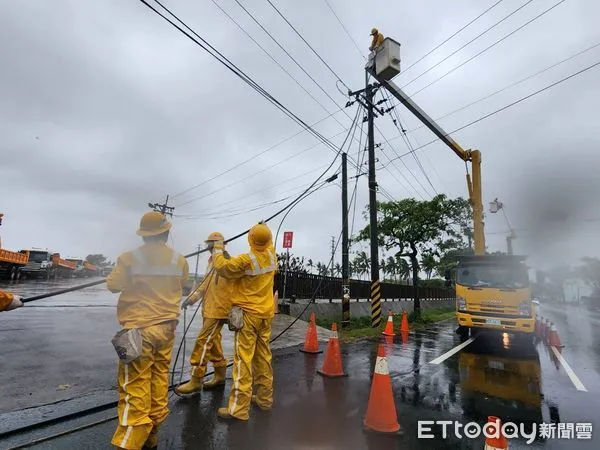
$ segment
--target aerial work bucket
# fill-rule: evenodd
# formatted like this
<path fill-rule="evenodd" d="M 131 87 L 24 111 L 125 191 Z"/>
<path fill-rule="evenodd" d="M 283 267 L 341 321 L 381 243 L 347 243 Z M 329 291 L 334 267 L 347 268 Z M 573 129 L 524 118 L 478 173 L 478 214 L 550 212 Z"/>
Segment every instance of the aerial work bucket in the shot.
<path fill-rule="evenodd" d="M 390 80 L 400 73 L 400 43 L 388 37 L 384 39 L 382 45 L 374 52 L 375 56 L 371 55 L 367 64 L 367 68 L 375 72 L 377 76 L 386 80 Z M 374 61 L 375 66 L 374 71 L 372 66 Z"/>

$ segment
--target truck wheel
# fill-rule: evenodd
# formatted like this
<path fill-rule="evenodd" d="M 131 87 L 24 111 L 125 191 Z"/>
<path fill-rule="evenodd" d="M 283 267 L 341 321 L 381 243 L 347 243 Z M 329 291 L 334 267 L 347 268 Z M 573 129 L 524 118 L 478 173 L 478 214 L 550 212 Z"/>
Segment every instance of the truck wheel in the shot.
<path fill-rule="evenodd" d="M 10 280 L 15 280 L 17 277 L 18 273 L 18 269 L 16 266 L 12 266 L 11 270 L 10 271 Z"/>
<path fill-rule="evenodd" d="M 460 337 L 465 339 L 468 338 L 469 334 L 469 328 L 464 326 L 459 326 L 456 330 L 456 332 Z"/>

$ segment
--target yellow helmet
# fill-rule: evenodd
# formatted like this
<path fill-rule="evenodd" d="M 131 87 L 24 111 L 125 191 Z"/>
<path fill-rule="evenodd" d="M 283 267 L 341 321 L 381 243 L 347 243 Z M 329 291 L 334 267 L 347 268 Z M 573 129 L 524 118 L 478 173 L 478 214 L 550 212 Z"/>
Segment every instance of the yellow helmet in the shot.
<path fill-rule="evenodd" d="M 251 228 L 248 235 L 248 241 L 250 245 L 253 249 L 259 250 L 263 250 L 267 248 L 272 241 L 272 235 L 271 231 L 268 226 L 262 223 L 259 223 Z"/>
<path fill-rule="evenodd" d="M 219 241 L 224 241 L 224 236 L 219 232 L 211 232 L 205 241 L 205 243 Z"/>
<path fill-rule="evenodd" d="M 171 228 L 172 224 L 168 222 L 165 215 L 159 212 L 155 211 L 150 211 L 143 215 L 140 221 L 140 226 L 137 231 L 137 235 L 144 237 L 154 236 L 159 235 L 167 231 Z"/>
<path fill-rule="evenodd" d="M 378 29 L 376 28 L 372 28 L 370 35 L 374 35 L 378 34 Z"/>

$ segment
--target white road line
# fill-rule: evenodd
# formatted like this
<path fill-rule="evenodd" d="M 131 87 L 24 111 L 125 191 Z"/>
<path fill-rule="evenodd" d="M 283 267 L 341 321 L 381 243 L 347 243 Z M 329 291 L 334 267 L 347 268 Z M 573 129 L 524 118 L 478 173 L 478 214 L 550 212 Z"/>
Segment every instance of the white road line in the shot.
<path fill-rule="evenodd" d="M 581 381 L 574 372 L 567 362 L 563 357 L 556 347 L 552 346 L 551 348 L 554 354 L 561 363 L 577 390 L 587 392 L 587 390 Z"/>
<path fill-rule="evenodd" d="M 477 336 L 475 337 L 469 338 L 469 339 L 450 350 L 437 358 L 431 361 L 430 364 L 439 364 L 441 363 L 470 344 L 475 341 L 476 338 L 477 340 Z"/>

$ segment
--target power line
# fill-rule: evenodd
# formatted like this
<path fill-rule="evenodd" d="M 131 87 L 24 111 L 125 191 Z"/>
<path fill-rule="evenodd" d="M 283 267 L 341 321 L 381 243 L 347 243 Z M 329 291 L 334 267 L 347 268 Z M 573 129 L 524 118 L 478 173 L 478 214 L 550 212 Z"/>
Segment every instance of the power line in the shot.
<path fill-rule="evenodd" d="M 550 70 L 591 50 L 600 46 L 600 42 L 599 42 L 553 64 L 545 68 L 523 78 L 489 94 L 459 108 L 445 114 L 435 119 L 436 121 L 444 119 L 492 97 L 507 90 Z M 421 125 L 408 131 L 410 133 L 425 127 L 425 125 Z"/>
<path fill-rule="evenodd" d="M 318 99 L 314 97 L 310 91 L 309 91 L 286 69 L 250 34 L 226 11 L 220 6 L 216 0 L 211 0 L 214 5 L 218 8 L 253 42 L 285 73 L 303 90 L 309 95 L 311 99 L 317 103 L 322 109 L 329 113 L 327 109 Z"/>
<path fill-rule="evenodd" d="M 503 1 L 504 0 L 500 0 L 493 4 L 480 14 L 454 33 L 439 44 L 424 55 L 404 70 L 405 72 L 417 64 L 438 49 L 457 35 L 486 14 Z"/>
<path fill-rule="evenodd" d="M 402 86 L 402 90 L 403 89 L 429 72 L 438 66 L 475 41 L 499 25 L 503 22 L 511 17 L 519 11 L 534 1 L 535 0 L 528 0 L 526 3 L 517 8 L 500 20 L 496 22 L 485 30 L 463 45 L 432 66 L 427 69 L 419 75 L 414 78 Z"/>
<path fill-rule="evenodd" d="M 517 28 L 496 41 L 495 42 L 476 54 L 462 63 L 456 66 L 444 74 L 437 78 L 432 81 L 417 91 L 410 95 L 413 96 L 418 94 L 431 86 L 447 76 L 481 55 L 505 40 L 527 26 L 543 16 L 567 0 L 560 0 L 560 1 L 536 16 Z"/>
<path fill-rule="evenodd" d="M 310 49 L 321 61 L 337 79 L 339 81 L 349 90 L 351 89 L 347 86 L 344 82 L 331 67 L 310 44 L 294 26 L 290 22 L 272 2 L 271 0 L 266 0 L 269 4 L 278 14 L 292 29 L 296 34 Z"/>
<path fill-rule="evenodd" d="M 317 147 L 323 143 L 318 141 L 317 143 L 291 155 L 284 159 L 272 164 L 249 175 L 233 182 L 224 187 L 219 188 L 189 200 L 178 205 L 177 208 L 187 205 L 210 196 L 223 191 L 241 183 L 246 180 L 269 170 L 285 162 L 297 157 L 306 152 Z M 354 122 L 351 127 L 327 139 L 332 139 L 347 132 L 346 138 L 340 147 L 342 149 L 355 126 Z M 358 114 L 361 108 L 357 108 L 357 114 Z"/>
<path fill-rule="evenodd" d="M 223 65 L 243 81 L 254 89 L 285 114 L 297 123 L 305 128 L 316 137 L 321 140 L 334 151 L 338 150 L 335 146 L 309 125 L 280 102 L 249 76 L 246 74 L 220 52 L 186 24 L 176 15 L 166 7 L 158 0 L 153 0 L 157 4 L 178 22 L 195 36 L 199 41 L 174 22 L 148 3 L 146 0 L 138 0 L 143 4 L 165 20 L 189 39 L 216 59 Z"/>
<path fill-rule="evenodd" d="M 566 81 L 579 75 L 600 65 L 600 61 L 595 63 L 567 76 L 528 95 L 520 98 L 517 100 L 498 109 L 475 120 L 452 131 L 446 134 L 446 136 L 450 136 L 452 134 L 462 130 L 486 119 L 493 116 L 498 113 L 518 104 L 541 93 Z M 437 138 L 424 144 L 404 154 L 400 155 L 400 158 L 404 157 L 408 155 L 432 144 L 438 141 Z"/>
<path fill-rule="evenodd" d="M 281 145 L 306 132 L 306 129 L 303 129 L 260 152 L 240 162 L 228 169 L 218 174 L 180 192 L 172 196 L 174 198 L 178 197 L 184 194 L 200 187 L 224 175 L 249 162 L 254 161 L 258 157 L 273 150 Z M 324 121 L 341 111 L 343 108 L 340 109 L 317 121 L 310 126 L 313 127 Z M 328 139 L 331 139 L 338 135 L 334 135 Z"/>
<path fill-rule="evenodd" d="M 331 5 L 328 0 L 324 0 L 330 10 L 335 17 L 342 28 L 348 37 L 352 42 L 362 58 L 367 59 L 362 52 L 359 46 L 355 40 L 344 25 L 343 23 Z"/>

